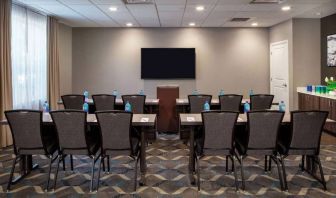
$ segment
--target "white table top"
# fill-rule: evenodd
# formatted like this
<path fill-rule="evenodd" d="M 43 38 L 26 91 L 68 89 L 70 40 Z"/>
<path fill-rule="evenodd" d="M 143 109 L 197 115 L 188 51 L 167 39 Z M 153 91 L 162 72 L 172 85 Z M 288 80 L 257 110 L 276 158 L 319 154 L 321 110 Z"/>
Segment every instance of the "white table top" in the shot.
<path fill-rule="evenodd" d="M 159 99 L 146 99 L 145 102 L 146 105 L 159 105 Z M 121 98 L 117 98 L 115 102 L 116 105 L 123 105 L 123 102 Z M 93 104 L 93 99 L 89 98 L 91 99 L 88 99 L 87 103 L 89 104 Z M 58 100 L 58 104 L 63 104 L 62 100 L 60 100 L 59 102 Z"/>
<path fill-rule="evenodd" d="M 181 125 L 188 126 L 198 125 L 202 125 L 202 117 L 200 113 L 198 114 L 187 113 L 183 113 L 179 115 L 179 118 L 181 122 Z M 247 115 L 245 114 L 239 114 L 239 116 L 237 120 L 238 123 L 246 123 L 247 121 Z M 290 123 L 290 112 L 286 112 L 282 121 L 282 123 Z M 336 122 L 336 121 L 329 119 L 328 118 L 326 122 L 330 123 L 332 122 Z"/>
<path fill-rule="evenodd" d="M 179 98 L 177 99 L 176 100 L 176 105 L 189 105 L 189 103 L 188 99 L 183 98 Z M 211 103 L 213 105 L 219 105 L 219 99 L 217 98 L 212 98 Z M 250 102 L 250 99 L 242 99 L 242 103 L 243 103 L 247 102 L 245 101 Z"/>
<path fill-rule="evenodd" d="M 156 118 L 156 114 L 133 114 L 132 123 L 133 126 L 155 126 Z M 95 114 L 87 114 L 87 122 L 90 123 L 97 123 L 97 120 Z M 43 113 L 43 118 L 42 118 L 44 123 L 51 123 L 52 121 L 51 117 L 49 113 Z M 8 124 L 7 120 L 2 120 L 1 122 L 0 120 L 0 125 L 8 125 Z"/>
<path fill-rule="evenodd" d="M 336 96 L 335 96 L 328 94 L 322 94 L 314 92 L 308 92 L 306 89 L 306 87 L 297 87 L 297 92 L 300 93 L 311 95 L 325 98 L 332 99 L 336 100 Z"/>

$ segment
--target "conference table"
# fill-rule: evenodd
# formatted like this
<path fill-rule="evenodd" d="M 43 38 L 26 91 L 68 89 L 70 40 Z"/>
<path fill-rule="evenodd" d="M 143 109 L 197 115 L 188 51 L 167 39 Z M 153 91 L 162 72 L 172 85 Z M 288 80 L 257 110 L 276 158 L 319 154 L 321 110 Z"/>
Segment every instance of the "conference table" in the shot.
<path fill-rule="evenodd" d="M 156 114 L 133 114 L 132 121 L 132 126 L 141 128 L 141 140 L 140 151 L 141 149 L 140 156 L 140 168 L 141 176 L 140 183 L 141 185 L 145 185 L 145 177 L 147 168 L 146 161 L 146 136 L 145 132 L 146 132 L 145 128 L 152 127 L 154 128 L 156 124 Z M 33 164 L 32 157 L 31 155 L 25 155 L 21 161 L 19 166 L 20 168 L 21 175 L 14 179 L 13 182 L 14 184 L 29 174 L 30 172 L 38 167 L 38 164 Z M 53 125 L 53 122 L 51 117 L 49 113 L 43 113 L 43 118 L 42 116 L 43 124 L 44 125 Z M 96 114 L 87 114 L 87 124 L 90 125 L 97 125 L 97 119 L 95 115 Z M 8 125 L 8 121 L 6 120 L 1 120 L 0 125 Z"/>
<path fill-rule="evenodd" d="M 201 113 L 180 113 L 179 116 L 181 126 L 190 127 L 189 144 L 189 167 L 188 165 L 189 173 L 189 178 L 191 183 L 194 184 L 195 182 L 193 174 L 195 170 L 195 162 L 193 157 L 195 153 L 194 142 L 195 128 L 203 125 L 202 121 L 202 117 Z M 290 113 L 286 112 L 284 116 L 282 121 L 278 138 L 290 138 Z M 247 123 L 247 114 L 239 114 L 236 124 L 236 129 L 234 132 L 234 136 L 239 135 L 247 136 L 245 128 Z M 317 168 L 315 164 L 312 159 L 307 157 L 306 160 L 307 167 L 306 168 L 307 172 L 313 176 L 316 176 L 316 172 Z M 334 120 L 327 119 L 326 124 L 335 123 Z M 240 131 L 237 131 L 237 127 L 241 129 Z"/>

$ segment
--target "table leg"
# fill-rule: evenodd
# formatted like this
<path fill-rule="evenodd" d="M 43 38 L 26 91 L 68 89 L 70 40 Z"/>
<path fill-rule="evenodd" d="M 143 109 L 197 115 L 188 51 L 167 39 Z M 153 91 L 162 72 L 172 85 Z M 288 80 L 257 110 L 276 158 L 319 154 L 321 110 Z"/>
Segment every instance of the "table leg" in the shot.
<path fill-rule="evenodd" d="M 141 174 L 140 185 L 145 185 L 145 181 L 146 169 L 147 169 L 146 164 L 146 142 L 145 131 L 143 127 L 141 129 L 141 146 L 140 150 L 141 148 L 140 159 L 140 172 Z"/>
<path fill-rule="evenodd" d="M 190 127 L 189 145 L 190 154 L 189 155 L 189 178 L 192 185 L 196 184 L 195 183 L 194 174 L 195 167 L 194 152 L 194 127 Z"/>
<path fill-rule="evenodd" d="M 316 174 L 317 168 L 316 164 L 314 160 L 314 156 L 306 156 L 306 171 L 313 176 L 317 175 Z"/>
<path fill-rule="evenodd" d="M 32 155 L 24 155 L 20 161 L 19 163 L 20 171 L 21 174 L 13 179 L 12 182 L 14 184 L 18 182 L 28 175 L 31 171 L 37 168 L 38 168 L 38 164 L 33 164 L 32 159 Z"/>

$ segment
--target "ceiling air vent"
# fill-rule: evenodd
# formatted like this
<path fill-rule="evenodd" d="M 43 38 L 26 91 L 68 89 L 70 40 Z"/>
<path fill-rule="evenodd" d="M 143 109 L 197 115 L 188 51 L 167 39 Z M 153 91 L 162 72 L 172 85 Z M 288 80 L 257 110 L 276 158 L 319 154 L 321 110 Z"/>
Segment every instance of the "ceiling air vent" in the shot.
<path fill-rule="evenodd" d="M 249 3 L 252 4 L 280 4 L 285 2 L 287 0 L 253 0 Z"/>
<path fill-rule="evenodd" d="M 125 4 L 153 4 L 154 2 L 154 0 L 123 0 Z"/>
<path fill-rule="evenodd" d="M 245 22 L 249 20 L 251 18 L 233 18 L 229 21 L 234 22 Z"/>

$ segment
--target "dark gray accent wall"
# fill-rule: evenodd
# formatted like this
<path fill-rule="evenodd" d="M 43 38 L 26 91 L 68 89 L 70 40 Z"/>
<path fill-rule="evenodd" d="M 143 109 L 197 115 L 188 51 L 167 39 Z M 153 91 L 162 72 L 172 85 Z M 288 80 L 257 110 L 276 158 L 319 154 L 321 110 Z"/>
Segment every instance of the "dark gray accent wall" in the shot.
<path fill-rule="evenodd" d="M 327 64 L 327 36 L 329 35 L 336 34 L 336 14 L 322 18 L 321 21 L 321 81 L 324 85 L 324 80 L 326 76 L 330 77 L 331 76 L 336 77 L 336 67 L 328 67 Z"/>

